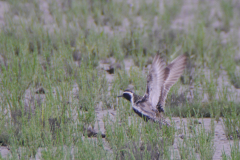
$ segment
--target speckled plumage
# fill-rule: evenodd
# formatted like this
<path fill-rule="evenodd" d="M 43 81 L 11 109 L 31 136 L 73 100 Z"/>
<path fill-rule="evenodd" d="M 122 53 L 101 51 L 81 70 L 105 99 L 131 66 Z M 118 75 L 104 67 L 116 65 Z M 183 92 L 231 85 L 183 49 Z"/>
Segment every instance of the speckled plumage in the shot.
<path fill-rule="evenodd" d="M 182 55 L 176 58 L 176 59 L 166 66 L 162 59 L 157 55 L 153 58 L 153 62 L 148 74 L 147 79 L 147 84 L 146 91 L 143 97 L 137 95 L 133 92 L 130 90 L 126 90 L 122 93 L 124 94 L 118 97 L 123 97 L 128 100 L 132 103 L 132 107 L 135 113 L 146 120 L 146 121 L 151 120 L 155 122 L 160 122 L 164 123 L 165 122 L 162 116 L 162 114 L 164 111 L 165 100 L 170 89 L 177 81 L 181 75 L 185 67 L 186 63 L 186 55 Z"/>

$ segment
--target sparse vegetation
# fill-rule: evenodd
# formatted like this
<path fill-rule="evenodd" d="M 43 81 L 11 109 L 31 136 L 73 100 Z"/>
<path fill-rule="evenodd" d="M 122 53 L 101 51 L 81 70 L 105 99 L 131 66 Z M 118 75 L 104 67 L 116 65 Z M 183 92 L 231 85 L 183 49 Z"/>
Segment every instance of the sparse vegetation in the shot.
<path fill-rule="evenodd" d="M 23 0 L 0 1 L 0 121 L 0 143 L 9 148 L 9 154 L 1 157 L 8 159 L 28 159 L 32 158 L 51 159 L 199 159 L 214 159 L 215 149 L 214 141 L 215 121 L 223 123 L 225 134 L 229 141 L 235 139 L 230 152 L 222 151 L 222 159 L 239 159 L 239 119 L 240 107 L 239 103 L 240 73 L 239 64 L 240 60 L 239 41 L 239 2 L 230 0 L 189 2 L 185 0 L 156 1 L 134 0 L 130 1 L 106 0 L 63 0 L 53 1 L 35 0 L 31 1 Z M 166 116 L 171 119 L 172 127 L 163 126 L 161 130 L 158 125 L 142 121 L 131 111 L 129 102 L 116 98 L 125 88 L 133 88 L 137 94 L 144 95 L 147 71 L 153 57 L 158 51 L 166 62 L 170 62 L 179 55 L 185 53 L 188 58 L 187 66 L 180 80 L 170 90 L 166 103 Z M 195 124 L 191 118 L 211 118 L 210 129 L 203 128 L 204 124 Z M 188 121 L 184 123 L 176 123 L 171 117 L 179 117 Z M 173 145 L 177 146 L 177 152 Z"/>

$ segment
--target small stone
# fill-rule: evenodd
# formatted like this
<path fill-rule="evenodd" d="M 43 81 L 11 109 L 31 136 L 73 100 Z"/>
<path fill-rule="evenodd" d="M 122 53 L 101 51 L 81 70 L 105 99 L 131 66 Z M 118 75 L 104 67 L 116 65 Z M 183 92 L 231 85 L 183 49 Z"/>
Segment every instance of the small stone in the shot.
<path fill-rule="evenodd" d="M 194 124 L 202 124 L 200 121 L 196 120 L 194 120 Z"/>
<path fill-rule="evenodd" d="M 110 66 L 109 69 L 105 70 L 110 74 L 114 74 L 114 67 L 112 66 Z"/>
<path fill-rule="evenodd" d="M 41 87 L 37 89 L 35 93 L 38 94 L 45 94 L 45 91 L 43 87 Z"/>
<path fill-rule="evenodd" d="M 180 137 L 178 138 L 184 139 L 186 137 L 182 134 L 178 136 Z"/>
<path fill-rule="evenodd" d="M 121 69 L 121 64 L 119 63 L 114 63 L 110 65 L 108 70 L 107 68 L 106 71 L 110 74 L 114 74 L 115 69 Z"/>
<path fill-rule="evenodd" d="M 97 137 L 98 134 L 101 134 L 101 137 L 104 138 L 107 136 L 105 134 L 96 132 L 92 127 L 88 127 L 87 129 L 87 133 L 88 137 Z"/>

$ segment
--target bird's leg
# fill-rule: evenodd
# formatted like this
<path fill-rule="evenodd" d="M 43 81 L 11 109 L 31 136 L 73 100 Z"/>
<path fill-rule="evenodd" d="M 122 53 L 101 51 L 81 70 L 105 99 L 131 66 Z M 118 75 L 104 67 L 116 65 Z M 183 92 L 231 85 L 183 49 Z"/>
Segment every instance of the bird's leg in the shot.
<path fill-rule="evenodd" d="M 158 117 L 160 125 L 167 125 L 168 127 L 172 125 L 164 118 L 164 112 L 159 112 L 155 115 Z"/>

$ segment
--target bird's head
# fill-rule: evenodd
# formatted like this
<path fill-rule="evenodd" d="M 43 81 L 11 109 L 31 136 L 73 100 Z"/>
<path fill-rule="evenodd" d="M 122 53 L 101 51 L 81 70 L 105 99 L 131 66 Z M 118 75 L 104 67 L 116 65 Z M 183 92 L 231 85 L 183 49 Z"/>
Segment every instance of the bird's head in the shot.
<path fill-rule="evenodd" d="M 125 90 L 124 90 L 123 94 L 117 97 L 122 97 L 126 99 L 131 102 L 134 102 L 134 95 L 133 91 L 127 89 Z"/>

